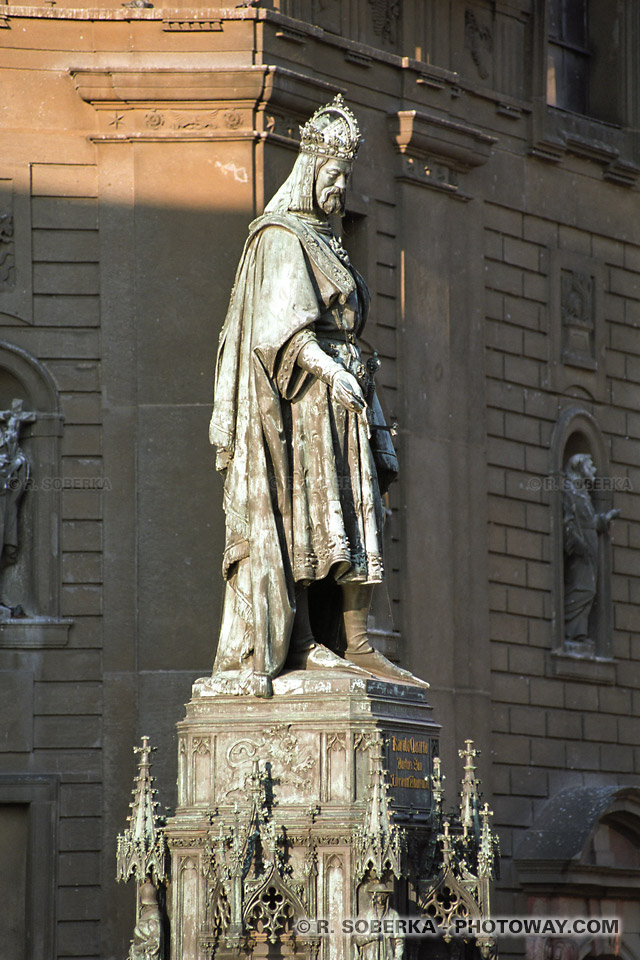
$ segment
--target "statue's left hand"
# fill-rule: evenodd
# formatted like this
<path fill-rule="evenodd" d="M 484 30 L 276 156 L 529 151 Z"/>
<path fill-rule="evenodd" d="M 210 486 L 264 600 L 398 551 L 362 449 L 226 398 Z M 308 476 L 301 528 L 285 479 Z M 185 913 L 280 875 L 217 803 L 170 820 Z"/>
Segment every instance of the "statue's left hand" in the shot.
<path fill-rule="evenodd" d="M 339 369 L 332 379 L 332 397 L 347 409 L 355 413 L 360 413 L 366 408 L 366 402 L 359 383 L 353 375 L 344 369 Z"/>

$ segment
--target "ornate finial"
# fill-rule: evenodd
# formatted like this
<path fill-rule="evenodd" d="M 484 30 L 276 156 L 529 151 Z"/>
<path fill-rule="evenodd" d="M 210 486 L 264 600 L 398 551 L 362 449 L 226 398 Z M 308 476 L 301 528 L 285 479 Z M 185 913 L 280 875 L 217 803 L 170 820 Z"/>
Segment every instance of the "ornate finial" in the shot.
<path fill-rule="evenodd" d="M 126 830 L 117 837 L 117 881 L 126 881 L 134 876 L 137 882 L 136 911 L 136 922 L 128 960 L 137 960 L 142 957 L 160 958 L 163 954 L 162 919 L 157 887 L 167 879 L 166 864 L 166 842 L 156 814 L 158 804 L 155 800 L 154 778 L 150 774 L 152 748 L 148 739 L 145 735 L 141 747 L 134 747 L 134 752 L 140 755 L 137 775 L 134 779 L 133 798 L 130 804 L 131 812 Z"/>
<path fill-rule="evenodd" d="M 402 876 L 402 861 L 406 843 L 406 837 L 403 831 L 392 821 L 387 798 L 388 786 L 384 778 L 383 752 L 384 740 L 378 731 L 369 746 L 370 752 L 371 773 L 369 802 L 362 825 L 357 830 L 355 836 L 356 860 L 356 873 L 360 879 L 369 871 L 377 878 L 381 878 L 385 872 L 390 870 L 398 879 Z"/>
<path fill-rule="evenodd" d="M 344 160 L 353 161 L 356 157 L 361 139 L 358 123 L 354 115 L 344 102 L 342 94 L 337 94 L 333 101 L 318 109 L 306 124 L 300 127 L 301 143 L 300 150 L 302 152 Z"/>
<path fill-rule="evenodd" d="M 442 833 L 439 834 L 437 838 L 442 845 L 442 863 L 445 868 L 449 866 L 451 862 L 452 853 L 453 849 L 452 844 L 452 839 L 450 833 L 450 823 L 448 820 L 444 820 L 442 826 Z"/>
<path fill-rule="evenodd" d="M 434 757 L 432 783 L 435 805 L 434 828 L 439 847 L 435 862 L 430 849 L 426 849 L 424 868 L 427 883 L 418 900 L 422 915 L 432 917 L 442 930 L 444 942 L 452 940 L 454 926 L 459 919 L 468 922 L 491 918 L 491 880 L 496 876 L 499 853 L 498 839 L 492 834 L 489 821 L 492 814 L 487 803 L 479 810 L 479 782 L 475 775 L 476 767 L 474 761 L 480 752 L 473 747 L 473 741 L 468 739 L 459 754 L 464 763 L 459 817 L 454 810 L 449 818 L 442 818 L 441 805 L 443 792 L 439 761 Z M 478 949 L 484 960 L 489 960 L 495 945 L 493 937 L 483 932 L 474 937 Z"/>
<path fill-rule="evenodd" d="M 477 815 L 478 786 L 479 782 L 475 777 L 476 766 L 473 761 L 481 752 L 473 747 L 473 740 L 467 738 L 464 749 L 458 751 L 459 756 L 465 761 L 461 793 L 460 811 L 464 837 L 466 838 L 470 829 L 474 826 L 474 822 Z"/>
<path fill-rule="evenodd" d="M 135 753 L 140 754 L 138 765 L 138 773 L 134 780 L 133 798 L 130 804 L 131 812 L 128 818 L 128 827 L 117 839 L 117 881 L 126 881 L 133 875 L 141 883 L 149 876 L 157 885 L 166 879 L 165 861 L 166 847 L 163 833 L 159 826 L 156 810 L 158 804 L 155 799 L 154 778 L 150 775 L 151 754 L 156 748 L 150 746 L 149 738 L 145 736 L 142 740 L 142 746 L 133 748 Z"/>
<path fill-rule="evenodd" d="M 480 811 L 480 816 L 482 824 L 480 842 L 478 853 L 478 877 L 492 878 L 494 875 L 494 868 L 496 857 L 499 853 L 499 848 L 498 839 L 492 832 L 490 822 L 493 812 L 489 808 L 489 804 L 486 802 Z"/>

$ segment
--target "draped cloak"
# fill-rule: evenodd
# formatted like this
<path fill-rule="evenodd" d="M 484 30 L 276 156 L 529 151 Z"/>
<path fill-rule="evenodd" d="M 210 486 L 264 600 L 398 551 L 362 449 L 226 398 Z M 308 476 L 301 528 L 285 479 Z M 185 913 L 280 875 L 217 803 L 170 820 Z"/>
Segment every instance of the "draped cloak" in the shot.
<path fill-rule="evenodd" d="M 594 508 L 589 491 L 578 489 L 568 479 L 563 497 L 564 552 L 565 556 L 564 574 L 565 590 L 565 640 L 585 641 L 589 635 L 589 618 L 596 595 L 598 576 L 598 534 L 606 529 L 606 525 Z"/>
<path fill-rule="evenodd" d="M 310 531 L 313 521 L 311 514 L 300 520 L 306 475 L 324 464 L 329 485 L 340 486 L 344 479 L 336 475 L 336 452 L 331 445 L 336 426 L 329 388 L 296 363 L 298 352 L 327 316 L 357 320 L 358 334 L 365 323 L 369 297 L 364 281 L 355 270 L 346 266 L 307 221 L 291 213 L 267 214 L 253 222 L 240 262 L 219 344 L 210 439 L 217 447 L 217 467 L 225 472 L 224 503 L 227 529 L 222 571 L 227 583 L 219 645 L 214 672 L 251 665 L 254 671 L 274 678 L 284 667 L 295 610 L 295 585 L 329 575 L 373 583 L 382 577 L 380 542 L 382 504 L 376 472 L 395 475 L 397 464 L 388 432 L 374 430 L 370 444 L 363 418 L 349 413 L 349 432 L 357 451 L 349 466 L 361 475 L 363 530 L 358 563 L 345 542 L 343 549 L 334 542 L 324 567 L 294 556 L 294 517 Z M 308 435 L 295 431 L 296 410 L 313 403 L 318 414 Z M 370 405 L 373 422 L 383 426 L 382 413 L 375 394 Z M 366 543 L 379 545 L 367 552 Z M 322 488 L 314 496 L 323 498 Z"/>

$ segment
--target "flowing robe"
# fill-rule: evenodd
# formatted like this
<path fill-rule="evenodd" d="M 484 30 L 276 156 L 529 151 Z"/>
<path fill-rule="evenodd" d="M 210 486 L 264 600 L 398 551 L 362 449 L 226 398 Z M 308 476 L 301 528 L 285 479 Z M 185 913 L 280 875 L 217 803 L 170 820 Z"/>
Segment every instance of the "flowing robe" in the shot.
<path fill-rule="evenodd" d="M 295 610 L 295 586 L 332 576 L 338 581 L 376 582 L 382 579 L 381 534 L 383 510 L 377 473 L 387 479 L 395 474 L 397 461 L 387 432 L 374 430 L 370 442 L 364 417 L 349 412 L 332 399 L 329 387 L 297 364 L 298 353 L 311 337 L 349 369 L 360 361 L 354 338 L 365 323 L 369 297 L 363 279 L 339 259 L 324 238 L 306 222 L 293 214 L 270 214 L 254 222 L 240 262 L 219 347 L 210 438 L 217 445 L 217 468 L 225 471 L 224 505 L 227 530 L 222 572 L 227 581 L 220 637 L 214 672 L 251 666 L 254 671 L 274 678 L 284 667 Z M 374 423 L 384 423 L 376 396 L 370 404 Z"/>
<path fill-rule="evenodd" d="M 359 960 L 403 960 L 405 949 L 404 935 L 400 931 L 399 914 L 394 908 L 387 905 L 381 915 L 372 904 L 363 915 L 363 919 L 367 921 L 370 929 L 368 933 L 352 935 L 352 939 L 357 948 Z M 378 929 L 382 932 L 376 935 L 372 932 Z"/>
<path fill-rule="evenodd" d="M 598 575 L 598 534 L 603 529 L 601 516 L 595 510 L 589 493 L 585 490 L 578 490 L 568 482 L 563 498 L 565 608 L 565 640 L 570 641 L 583 641 L 589 638 L 589 617 L 596 596 Z"/>

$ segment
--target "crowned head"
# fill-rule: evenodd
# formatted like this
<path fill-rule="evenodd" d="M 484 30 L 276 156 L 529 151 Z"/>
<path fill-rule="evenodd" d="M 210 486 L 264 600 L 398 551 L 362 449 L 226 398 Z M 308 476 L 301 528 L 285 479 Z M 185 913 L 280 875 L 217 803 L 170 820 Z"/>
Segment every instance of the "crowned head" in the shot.
<path fill-rule="evenodd" d="M 300 129 L 300 149 L 291 174 L 266 207 L 265 212 L 289 212 L 311 214 L 315 212 L 323 216 L 344 213 L 347 181 L 361 141 L 359 126 L 354 115 L 345 104 L 342 95 L 338 94 L 331 103 L 319 108 Z"/>
<path fill-rule="evenodd" d="M 344 102 L 342 94 L 337 94 L 332 102 L 318 109 L 308 121 L 300 129 L 301 140 L 300 151 L 327 159 L 331 158 L 352 162 L 356 158 L 361 139 L 360 131 L 356 118 Z"/>

